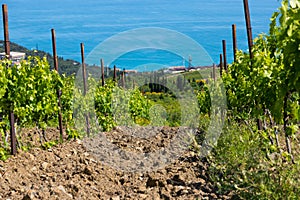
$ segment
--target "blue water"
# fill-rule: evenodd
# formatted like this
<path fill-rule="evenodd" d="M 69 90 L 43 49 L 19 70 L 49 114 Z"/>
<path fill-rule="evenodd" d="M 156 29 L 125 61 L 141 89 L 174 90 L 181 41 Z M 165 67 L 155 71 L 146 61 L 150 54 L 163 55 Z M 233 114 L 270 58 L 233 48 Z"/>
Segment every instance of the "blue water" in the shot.
<path fill-rule="evenodd" d="M 222 41 L 224 38 L 227 42 L 228 54 L 228 62 L 232 61 L 232 45 L 231 24 L 237 24 L 238 49 L 247 50 L 247 44 L 244 13 L 243 8 L 243 0 L 215 0 L 211 1 L 195 0 L 181 1 L 183 0 L 138 0 L 80 0 L 32 0 L 28 1 L 22 0 L 3 0 L 0 2 L 8 4 L 9 17 L 10 40 L 31 49 L 37 48 L 48 52 L 52 52 L 50 28 L 55 28 L 57 36 L 57 49 L 59 56 L 68 59 L 74 59 L 80 62 L 80 43 L 84 41 L 86 54 L 88 54 L 100 43 L 112 36 L 118 33 L 136 28 L 153 27 L 159 27 L 174 30 L 182 33 L 190 37 L 202 45 L 215 63 L 219 63 L 219 54 L 222 53 Z M 273 13 L 281 4 L 276 0 L 249 0 L 253 35 L 256 36 L 260 33 L 264 32 L 268 32 L 269 20 Z M 136 66 L 144 63 L 137 61 L 147 57 L 148 61 L 157 57 L 164 57 L 164 61 L 163 65 L 182 65 L 182 58 L 176 58 L 169 53 L 164 55 L 159 52 L 157 54 L 152 51 L 147 52 L 135 52 L 132 54 L 124 55 L 120 60 L 124 66 Z M 0 29 L 2 34 L 3 28 L 1 24 Z"/>

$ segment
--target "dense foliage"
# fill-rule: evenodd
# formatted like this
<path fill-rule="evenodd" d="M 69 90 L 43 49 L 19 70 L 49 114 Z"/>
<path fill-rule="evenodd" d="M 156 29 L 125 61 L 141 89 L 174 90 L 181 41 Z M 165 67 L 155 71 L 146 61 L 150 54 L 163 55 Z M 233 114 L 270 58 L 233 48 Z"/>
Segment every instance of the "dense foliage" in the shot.
<path fill-rule="evenodd" d="M 259 118 L 265 120 L 270 117 L 274 119 L 275 123 L 283 126 L 287 139 L 287 148 L 290 154 L 290 145 L 288 141 L 298 130 L 300 115 L 300 108 L 299 103 L 300 99 L 299 80 L 300 75 L 299 64 L 299 51 L 300 37 L 298 33 L 299 19 L 298 14 L 300 9 L 294 0 L 290 7 L 287 0 L 283 2 L 279 12 L 275 12 L 272 18 L 269 35 L 261 35 L 256 39 L 253 48 L 254 59 L 250 60 L 249 55 L 242 52 L 238 52 L 237 59 L 229 68 L 228 73 L 224 74 L 223 78 L 227 91 L 230 110 L 236 115 L 244 119 L 249 118 Z M 271 120 L 272 125 L 276 125 Z"/>
<path fill-rule="evenodd" d="M 109 130 L 118 125 L 125 125 L 128 123 L 148 124 L 150 103 L 140 92 L 137 88 L 125 90 L 119 87 L 113 81 L 108 81 L 104 87 L 92 77 L 88 78 L 89 88 L 88 93 L 84 96 L 79 88 L 75 88 L 75 76 L 70 76 L 60 75 L 54 70 L 52 70 L 45 56 L 42 60 L 38 57 L 29 57 L 19 63 L 13 63 L 7 59 L 0 62 L 0 110 L 3 117 L 1 124 L 2 127 L 1 132 L 2 137 L 1 152 L 1 158 L 6 158 L 7 154 L 4 149 L 8 147 L 9 124 L 8 115 L 12 110 L 14 113 L 16 130 L 20 130 L 25 127 L 36 127 L 39 134 L 41 129 L 43 134 L 47 127 L 58 127 L 58 98 L 57 91 L 60 93 L 62 106 L 61 110 L 64 128 L 70 139 L 85 135 L 85 125 L 82 119 L 86 111 L 91 113 L 96 110 L 95 115 L 90 114 L 90 120 L 95 131 L 100 130 L 96 125 L 103 130 Z M 127 119 L 122 119 L 118 116 L 123 116 L 127 113 Z M 17 131 L 17 137 L 23 134 Z M 17 142 L 20 146 L 21 141 Z M 45 141 L 47 139 L 44 134 Z"/>
<path fill-rule="evenodd" d="M 208 172 L 212 181 L 218 189 L 218 193 L 233 195 L 233 199 L 298 199 L 300 194 L 300 189 L 299 174 L 300 170 L 299 157 L 297 154 L 297 163 L 293 164 L 277 150 L 272 148 L 268 136 L 264 133 L 256 131 L 252 131 L 256 125 L 255 123 L 251 123 L 247 124 L 243 123 L 238 123 L 233 121 L 224 127 L 223 132 L 218 141 L 218 145 L 213 150 L 211 154 L 208 158 L 210 165 Z M 299 155 L 299 143 L 295 151 Z M 280 136 L 280 140 L 284 139 Z"/>
<path fill-rule="evenodd" d="M 48 63 L 46 59 L 40 59 L 37 57 L 29 57 L 27 61 L 23 61 L 19 64 L 12 64 L 11 61 L 1 61 L 1 83 L 2 87 L 0 104 L 2 113 L 7 116 L 10 111 L 14 112 L 17 124 L 24 126 L 37 126 L 42 129 L 46 128 L 46 122 L 55 119 L 55 116 L 58 111 L 58 107 L 56 91 L 62 88 L 62 82 L 61 78 L 56 71 L 51 71 Z"/>
<path fill-rule="evenodd" d="M 254 40 L 253 52 L 254 58 L 250 59 L 249 54 L 239 51 L 235 62 L 228 66 L 228 73 L 224 73 L 222 78 L 226 88 L 230 120 L 209 159 L 211 164 L 210 175 L 221 193 L 231 192 L 236 198 L 249 199 L 299 199 L 299 154 L 300 96 L 300 61 L 299 52 L 300 36 L 299 32 L 300 20 L 300 0 L 283 0 L 281 8 L 272 16 L 269 34 L 263 34 Z M 263 130 L 258 131 L 254 122 L 257 118 L 262 120 Z"/>
<path fill-rule="evenodd" d="M 97 87 L 95 93 L 95 108 L 98 121 L 100 125 L 104 131 L 110 130 L 112 128 L 117 125 L 128 125 L 139 124 L 144 125 L 149 123 L 150 116 L 149 115 L 150 103 L 141 93 L 138 88 L 130 89 L 123 89 L 117 86 L 115 82 L 109 81 L 103 86 Z"/>

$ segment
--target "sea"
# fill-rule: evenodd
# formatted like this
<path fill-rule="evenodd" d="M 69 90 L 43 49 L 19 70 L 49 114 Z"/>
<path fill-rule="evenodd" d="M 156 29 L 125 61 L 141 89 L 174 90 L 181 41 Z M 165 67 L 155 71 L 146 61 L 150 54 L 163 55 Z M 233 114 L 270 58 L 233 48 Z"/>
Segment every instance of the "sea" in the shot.
<path fill-rule="evenodd" d="M 8 8 L 10 40 L 28 48 L 41 50 L 52 53 L 51 28 L 55 28 L 56 34 L 58 55 L 66 59 L 71 59 L 81 62 L 81 44 L 83 42 L 86 62 L 91 65 L 100 65 L 100 58 L 104 59 L 105 65 L 111 67 L 115 65 L 120 68 L 146 70 L 147 66 L 157 66 L 161 68 L 171 66 L 204 66 L 219 62 L 222 51 L 222 40 L 226 40 L 228 64 L 233 61 L 232 35 L 232 24 L 236 24 L 238 49 L 245 51 L 248 49 L 243 0 L 185 0 L 79 0 L 1 0 L 2 4 L 7 4 Z M 277 0 L 249 0 L 253 38 L 262 33 L 268 33 L 271 15 L 280 7 L 281 2 Z M 3 34 L 3 27 L 1 23 L 0 30 Z"/>

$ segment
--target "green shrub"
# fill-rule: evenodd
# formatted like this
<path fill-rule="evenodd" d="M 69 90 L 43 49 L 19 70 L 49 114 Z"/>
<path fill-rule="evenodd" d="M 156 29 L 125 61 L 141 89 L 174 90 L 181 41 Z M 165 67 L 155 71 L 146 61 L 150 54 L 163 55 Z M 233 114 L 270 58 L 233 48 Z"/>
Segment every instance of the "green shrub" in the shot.
<path fill-rule="evenodd" d="M 210 178 L 218 189 L 218 192 L 225 194 L 230 192 L 234 194 L 234 197 L 241 199 L 297 199 L 300 195 L 300 181 L 299 171 L 300 173 L 299 161 L 295 164 L 293 164 L 280 154 L 278 150 L 274 149 L 267 137 L 261 132 L 254 132 L 250 130 L 251 127 L 233 122 L 233 123 L 225 127 L 218 141 L 218 145 L 214 149 L 209 157 L 210 166 L 209 171 Z"/>

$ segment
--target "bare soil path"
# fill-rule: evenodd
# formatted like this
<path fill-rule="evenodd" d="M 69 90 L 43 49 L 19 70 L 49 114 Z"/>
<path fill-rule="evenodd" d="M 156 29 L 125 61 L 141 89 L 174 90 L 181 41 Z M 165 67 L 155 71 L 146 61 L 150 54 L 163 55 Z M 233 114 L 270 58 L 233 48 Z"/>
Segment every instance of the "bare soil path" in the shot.
<path fill-rule="evenodd" d="M 28 152 L 19 152 L 17 156 L 11 157 L 5 161 L 0 161 L 0 199 L 22 199 L 26 200 L 37 199 L 110 199 L 114 200 L 125 199 L 229 199 L 225 196 L 219 196 L 216 194 L 212 184 L 207 181 L 207 163 L 203 160 L 199 160 L 197 156 L 192 152 L 188 151 L 178 159 L 159 170 L 151 172 L 139 173 L 122 172 L 104 164 L 97 159 L 86 149 L 81 140 L 76 140 L 63 143 L 46 150 L 40 148 L 34 147 Z M 113 138 L 116 144 L 125 148 L 131 143 L 133 143 L 129 137 L 124 136 L 124 129 L 119 128 L 105 134 L 110 138 Z M 139 149 L 145 147 L 145 149 L 156 149 L 159 142 L 156 137 L 154 141 L 145 143 L 138 141 Z M 53 135 L 58 135 L 58 131 L 52 129 L 47 132 L 48 138 L 53 138 Z M 159 139 L 168 142 L 169 136 L 164 136 L 162 133 Z M 165 128 L 164 131 L 168 130 L 172 132 L 172 128 Z M 27 134 L 34 134 L 29 130 Z"/>

